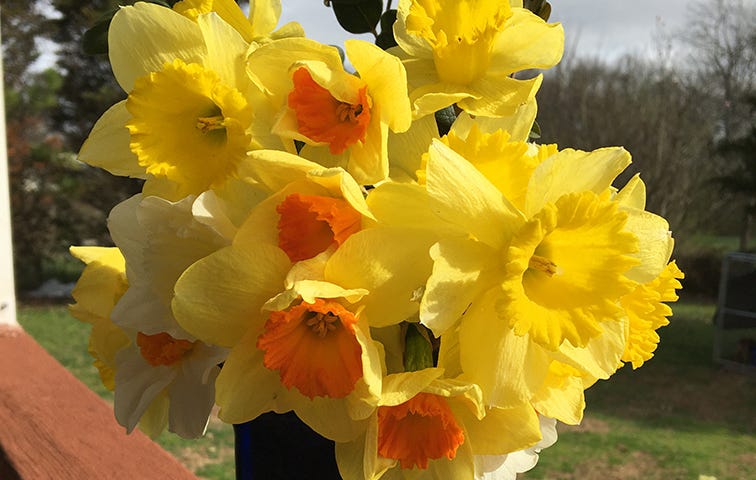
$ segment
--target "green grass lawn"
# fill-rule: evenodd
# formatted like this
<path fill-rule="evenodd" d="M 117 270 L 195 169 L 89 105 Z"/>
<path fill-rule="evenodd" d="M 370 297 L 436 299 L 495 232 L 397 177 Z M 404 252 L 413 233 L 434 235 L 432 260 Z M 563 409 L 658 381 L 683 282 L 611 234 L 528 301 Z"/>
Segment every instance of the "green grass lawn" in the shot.
<path fill-rule="evenodd" d="M 584 423 L 579 427 L 560 426 L 560 438 L 556 445 L 544 451 L 537 467 L 522 478 L 528 479 L 643 480 L 698 479 L 700 475 L 714 476 L 719 480 L 743 480 L 752 478 L 756 468 L 756 377 L 721 369 L 712 362 L 712 306 L 689 303 L 677 304 L 671 325 L 661 330 L 662 343 L 654 358 L 637 371 L 626 366 L 609 381 L 600 382 L 586 392 L 587 408 Z M 34 338 L 87 385 L 109 401 L 113 396 L 103 388 L 87 353 L 88 326 L 71 318 L 64 307 L 21 307 L 18 320 Z M 187 441 L 167 432 L 156 440 L 201 477 L 211 479 L 234 479 L 232 428 L 212 418 L 205 438 Z"/>

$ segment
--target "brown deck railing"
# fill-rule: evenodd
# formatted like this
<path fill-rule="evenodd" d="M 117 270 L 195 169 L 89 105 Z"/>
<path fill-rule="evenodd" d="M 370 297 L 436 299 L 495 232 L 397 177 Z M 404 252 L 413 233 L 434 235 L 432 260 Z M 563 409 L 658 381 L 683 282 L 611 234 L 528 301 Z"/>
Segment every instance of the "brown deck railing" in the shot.
<path fill-rule="evenodd" d="M 0 325 L 0 480 L 48 480 L 150 480 L 188 480 L 197 478 L 169 454 L 137 430 L 129 436 L 115 421 L 112 408 L 71 374 L 20 328 Z"/>

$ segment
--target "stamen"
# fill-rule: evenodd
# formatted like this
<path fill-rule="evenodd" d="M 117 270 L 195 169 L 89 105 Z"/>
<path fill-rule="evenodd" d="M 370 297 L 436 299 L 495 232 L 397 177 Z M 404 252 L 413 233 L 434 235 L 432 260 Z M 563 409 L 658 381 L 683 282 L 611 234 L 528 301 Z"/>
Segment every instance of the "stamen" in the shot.
<path fill-rule="evenodd" d="M 225 129 L 225 118 L 221 115 L 214 115 L 216 116 L 204 117 L 199 117 L 197 120 L 196 128 L 200 130 L 203 133 L 207 133 L 214 130 Z"/>
<path fill-rule="evenodd" d="M 330 332 L 334 331 L 338 326 L 339 317 L 335 316 L 329 312 L 325 313 L 313 312 L 312 317 L 306 320 L 306 325 L 321 338 L 323 338 Z"/>
<path fill-rule="evenodd" d="M 337 115 L 340 122 L 347 122 L 355 123 L 358 121 L 357 117 L 363 112 L 363 105 L 361 104 L 352 105 L 352 104 L 341 102 L 336 108 Z"/>
<path fill-rule="evenodd" d="M 558 267 L 555 263 L 548 259 L 544 257 L 537 255 L 533 255 L 529 261 L 529 268 L 542 272 L 548 275 L 548 276 L 552 276 L 558 272 Z"/>

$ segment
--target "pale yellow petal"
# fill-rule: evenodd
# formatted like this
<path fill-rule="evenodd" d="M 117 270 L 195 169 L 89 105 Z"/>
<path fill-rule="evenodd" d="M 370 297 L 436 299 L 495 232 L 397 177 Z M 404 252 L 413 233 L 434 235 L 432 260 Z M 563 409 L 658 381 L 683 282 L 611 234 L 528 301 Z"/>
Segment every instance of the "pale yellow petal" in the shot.
<path fill-rule="evenodd" d="M 102 168 L 115 175 L 142 178 L 146 177 L 145 168 L 139 165 L 137 156 L 130 149 L 130 135 L 125 123 L 132 117 L 125 106 L 125 101 L 121 101 L 112 106 L 98 119 L 79 152 L 78 159 L 83 162 L 96 167 Z"/>
<path fill-rule="evenodd" d="M 469 93 L 468 97 L 460 100 L 458 104 L 460 108 L 472 115 L 476 115 L 492 117 L 511 116 L 522 106 L 532 102 L 542 82 L 542 74 L 527 80 L 518 80 L 502 74 L 490 74 L 472 83 L 469 87 Z"/>
<path fill-rule="evenodd" d="M 503 30 L 496 40 L 491 57 L 491 70 L 499 72 L 510 73 L 530 69 L 546 69 L 554 66 L 561 60 L 564 47 L 564 32 L 561 24 L 557 23 L 548 24 L 528 10 L 524 9 L 512 9 L 513 15 L 507 21 Z"/>
<path fill-rule="evenodd" d="M 498 265 L 498 252 L 484 244 L 468 238 L 443 238 L 431 248 L 430 254 L 434 262 L 432 274 L 428 280 L 421 304 L 420 311 L 421 322 L 433 331 L 435 337 L 440 337 L 461 318 L 477 296 L 482 293 L 482 289 L 493 282 L 492 276 Z"/>
<path fill-rule="evenodd" d="M 410 105 L 407 97 L 406 72 L 400 60 L 368 42 L 357 40 L 346 40 L 345 45 L 346 52 L 350 61 L 369 88 L 369 93 L 375 105 L 381 105 L 380 117 L 382 122 L 387 124 L 390 129 L 395 132 L 403 132 L 409 128 L 411 121 L 411 114 Z"/>
<path fill-rule="evenodd" d="M 501 296 L 493 290 L 486 293 L 484 297 L 474 303 L 463 317 L 459 332 L 460 344 L 460 357 L 465 379 L 479 385 L 483 391 L 485 403 L 507 409 L 530 399 L 534 390 L 540 385 L 547 372 L 550 359 L 545 350 L 530 340 L 528 335 L 518 336 L 507 325 L 505 320 L 499 318 L 494 308 Z"/>
<path fill-rule="evenodd" d="M 249 23 L 251 23 L 254 35 L 258 37 L 263 36 L 268 36 L 275 28 L 278 23 L 281 13 L 281 0 L 251 0 L 249 8 Z"/>
<path fill-rule="evenodd" d="M 633 233 L 639 238 L 641 249 L 633 255 L 641 262 L 626 273 L 627 277 L 639 283 L 647 283 L 656 278 L 666 267 L 672 253 L 674 242 L 668 223 L 664 218 L 646 211 L 627 208 L 621 209 L 629 214 L 625 229 Z"/>
<path fill-rule="evenodd" d="M 474 238 L 496 248 L 500 248 L 522 222 L 520 214 L 486 178 L 471 164 L 447 146 L 438 141 L 434 141 L 431 147 L 427 170 L 427 189 L 436 204 L 437 213 L 442 219 L 461 226 Z"/>
<path fill-rule="evenodd" d="M 249 332 L 232 350 L 226 360 L 216 380 L 216 403 L 220 406 L 219 417 L 227 423 L 240 423 L 248 421 L 263 413 L 275 410 L 277 405 L 276 398 L 281 386 L 278 374 L 264 367 L 263 362 L 263 352 L 256 347 L 257 337 L 256 332 Z"/>
<path fill-rule="evenodd" d="M 116 79 L 125 92 L 131 92 L 135 79 L 153 71 L 160 71 L 165 63 L 178 58 L 187 63 L 202 63 L 207 54 L 205 43 L 200 29 L 194 22 L 170 9 L 152 3 L 140 2 L 132 6 L 121 7 L 114 16 L 108 32 L 108 41 L 110 62 Z"/>
<path fill-rule="evenodd" d="M 541 438 L 538 416 L 535 409 L 527 401 L 511 408 L 490 408 L 486 410 L 486 414 L 483 419 L 475 421 L 469 417 L 464 423 L 474 454 L 479 455 L 500 455 L 534 446 Z"/>
<path fill-rule="evenodd" d="M 326 280 L 338 284 L 345 288 L 365 288 L 371 293 L 360 302 L 365 305 L 364 314 L 372 327 L 382 327 L 398 323 L 417 313 L 419 306 L 418 289 L 422 289 L 431 270 L 432 263 L 427 251 L 435 240 L 426 232 L 401 228 L 368 228 L 350 236 L 336 251 L 326 265 Z"/>
<path fill-rule="evenodd" d="M 510 135 L 510 140 L 514 142 L 523 142 L 528 141 L 531 130 L 537 114 L 537 104 L 534 97 L 532 100 L 521 106 L 512 115 L 499 117 L 490 117 L 478 116 L 474 117 L 467 113 L 462 111 L 453 124 L 451 130 L 458 136 L 462 138 L 467 138 L 474 124 L 482 133 L 493 133 L 499 130 L 507 131 Z"/>
<path fill-rule="evenodd" d="M 612 182 L 631 162 L 630 154 L 623 147 L 609 147 L 587 152 L 565 149 L 550 157 L 539 165 L 531 177 L 525 205 L 525 213 L 529 217 L 535 214 L 547 203 L 554 202 L 563 195 L 576 192 L 589 191 L 600 194 L 610 187 Z"/>
<path fill-rule="evenodd" d="M 434 116 L 428 115 L 414 121 L 406 132 L 399 134 L 388 133 L 388 154 L 391 179 L 395 181 L 406 180 L 417 181 L 417 172 L 421 167 L 423 154 L 427 153 L 433 138 L 439 138 L 438 128 Z"/>
<path fill-rule="evenodd" d="M 206 43 L 208 54 L 204 62 L 205 67 L 216 72 L 219 76 L 222 82 L 243 91 L 243 87 L 247 82 L 245 57 L 248 46 L 237 30 L 227 23 L 214 13 L 199 16 L 197 21 Z M 237 10 L 239 8 L 234 4 Z"/>
<path fill-rule="evenodd" d="M 248 329 L 261 326 L 265 319 L 261 311 L 263 304 L 283 288 L 285 275 L 290 266 L 290 261 L 284 252 L 275 246 L 261 244 L 242 247 L 235 246 L 224 248 L 197 262 L 187 269 L 176 284 L 172 307 L 179 324 L 190 333 L 206 342 L 222 346 L 232 346 L 237 343 Z"/>
<path fill-rule="evenodd" d="M 646 188 L 644 182 L 640 179 L 640 174 L 635 174 L 617 194 L 615 200 L 625 207 L 641 210 L 645 210 L 646 202 Z"/>

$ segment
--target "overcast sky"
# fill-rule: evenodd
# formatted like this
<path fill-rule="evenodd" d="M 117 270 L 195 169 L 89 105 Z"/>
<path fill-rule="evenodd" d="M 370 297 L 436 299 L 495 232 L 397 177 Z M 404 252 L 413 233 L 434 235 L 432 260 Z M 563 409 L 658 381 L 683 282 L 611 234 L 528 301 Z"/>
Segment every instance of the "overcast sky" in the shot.
<path fill-rule="evenodd" d="M 686 18 L 686 7 L 694 0 L 551 0 L 552 14 L 550 21 L 562 21 L 566 33 L 567 49 L 580 55 L 595 56 L 610 60 L 627 53 L 650 55 L 655 51 L 654 44 L 655 31 L 671 36 L 682 27 Z M 341 44 L 345 38 L 354 38 L 339 26 L 331 9 L 324 6 L 322 0 L 282 0 L 283 6 L 282 21 L 298 20 L 309 37 L 328 44 Z M 756 0 L 745 0 L 746 4 L 756 5 Z M 372 35 L 362 36 L 367 40 L 372 40 Z"/>

